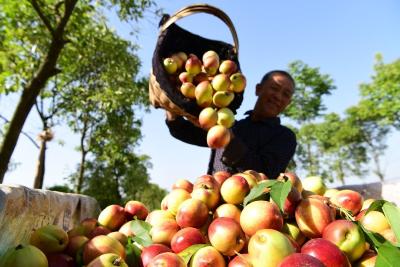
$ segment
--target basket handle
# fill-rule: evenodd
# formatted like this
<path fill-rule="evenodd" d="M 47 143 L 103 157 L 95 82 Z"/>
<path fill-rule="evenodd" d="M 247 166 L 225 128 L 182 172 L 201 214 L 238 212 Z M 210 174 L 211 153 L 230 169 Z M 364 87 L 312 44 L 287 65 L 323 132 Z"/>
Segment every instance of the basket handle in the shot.
<path fill-rule="evenodd" d="M 238 56 L 239 47 L 239 43 L 237 34 L 234 26 L 231 20 L 226 13 L 219 9 L 213 6 L 206 4 L 195 4 L 183 8 L 179 10 L 165 21 L 161 26 L 161 32 L 167 29 L 170 25 L 174 23 L 178 20 L 182 18 L 193 14 L 202 12 L 210 14 L 215 16 L 222 20 L 229 28 L 233 38 L 234 44 L 233 50 Z"/>

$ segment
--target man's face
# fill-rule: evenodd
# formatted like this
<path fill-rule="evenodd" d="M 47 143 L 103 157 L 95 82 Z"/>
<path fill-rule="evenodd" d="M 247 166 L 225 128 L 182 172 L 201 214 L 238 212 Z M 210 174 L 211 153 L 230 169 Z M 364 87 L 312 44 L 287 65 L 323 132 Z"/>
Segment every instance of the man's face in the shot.
<path fill-rule="evenodd" d="M 256 94 L 258 97 L 254 110 L 257 117 L 262 118 L 276 117 L 290 104 L 294 90 L 293 84 L 290 79 L 285 76 L 281 74 L 277 73 L 267 80 L 261 84 L 257 84 L 256 89 Z"/>

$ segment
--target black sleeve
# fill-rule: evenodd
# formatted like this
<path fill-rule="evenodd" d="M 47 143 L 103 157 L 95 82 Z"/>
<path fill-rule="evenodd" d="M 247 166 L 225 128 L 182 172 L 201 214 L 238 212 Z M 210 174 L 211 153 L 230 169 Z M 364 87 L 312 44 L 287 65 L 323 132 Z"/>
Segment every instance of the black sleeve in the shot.
<path fill-rule="evenodd" d="M 286 130 L 278 134 L 267 144 L 255 151 L 249 149 L 243 141 L 238 137 L 234 137 L 231 141 L 225 148 L 221 161 L 225 164 L 234 167 L 241 171 L 244 171 L 250 169 L 255 170 L 258 172 L 262 172 L 267 175 L 270 179 L 274 179 L 282 172 L 284 172 L 290 160 L 294 155 L 297 144 L 295 134 L 287 128 L 283 128 Z"/>
<path fill-rule="evenodd" d="M 177 139 L 187 143 L 199 146 L 208 147 L 206 137 L 207 139 L 207 131 L 195 126 L 189 121 L 180 116 L 175 119 L 170 121 L 166 119 L 166 124 L 169 129 L 171 135 Z"/>

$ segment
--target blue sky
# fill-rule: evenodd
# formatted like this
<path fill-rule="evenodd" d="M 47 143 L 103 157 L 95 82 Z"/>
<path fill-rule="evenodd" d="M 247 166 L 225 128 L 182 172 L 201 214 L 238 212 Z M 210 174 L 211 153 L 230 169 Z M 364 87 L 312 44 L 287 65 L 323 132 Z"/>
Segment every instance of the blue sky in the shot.
<path fill-rule="evenodd" d="M 312 67 L 319 67 L 322 73 L 330 75 L 334 80 L 337 89 L 324 99 L 328 112 L 341 112 L 358 101 L 358 87 L 360 83 L 369 82 L 373 71 L 374 57 L 377 52 L 382 53 L 385 62 L 389 63 L 400 57 L 400 2 L 394 0 L 372 1 L 319 1 L 315 0 L 299 1 L 254 1 L 221 0 L 204 2 L 222 9 L 232 20 L 239 38 L 239 56 L 242 72 L 246 75 L 248 82 L 242 105 L 236 117 L 240 119 L 245 111 L 253 107 L 255 100 L 254 91 L 255 85 L 266 72 L 273 69 L 286 69 L 288 64 L 295 60 L 301 60 Z M 136 152 L 150 155 L 153 167 L 150 171 L 152 181 L 167 189 L 179 178 L 185 178 L 193 181 L 206 172 L 209 154 L 209 149 L 185 144 L 171 137 L 164 123 L 164 111 L 152 108 L 151 113 L 143 114 L 143 139 Z M 63 179 L 78 162 L 79 154 L 73 149 L 78 143 L 77 137 L 71 135 L 67 129 L 59 127 L 55 129 L 57 139 L 48 146 L 45 186 L 63 183 Z M 139 31 L 139 36 L 133 37 L 128 34 L 129 25 L 117 23 L 112 17 L 110 23 L 122 35 L 129 38 L 140 46 L 138 53 L 143 65 L 140 75 L 147 76 L 150 70 L 152 55 L 158 35 L 158 20 L 152 16 L 134 25 Z M 4 182 L 22 184 L 28 186 L 33 185 L 33 178 L 38 150 L 22 135 L 12 159 L 19 164 L 16 170 L 7 174 Z M 197 14 L 178 20 L 179 25 L 193 32 L 206 37 L 232 43 L 232 37 L 226 25 L 216 17 L 205 14 Z M 392 133 L 388 141 L 389 148 L 382 160 L 388 179 L 399 177 L 396 165 L 400 157 L 400 153 L 395 148 L 400 146 L 400 133 Z M 183 7 L 198 2 L 169 0 L 171 1 L 159 1 L 158 5 L 164 8 L 166 13 L 171 14 Z M 33 109 L 23 130 L 36 136 L 40 128 Z M 0 99 L 0 113 L 11 116 L 15 103 L 15 96 L 7 99 Z M 349 178 L 348 183 L 359 183 L 363 181 Z M 369 176 L 365 181 L 375 181 L 375 177 Z M 58 143 L 63 140 L 63 147 Z"/>

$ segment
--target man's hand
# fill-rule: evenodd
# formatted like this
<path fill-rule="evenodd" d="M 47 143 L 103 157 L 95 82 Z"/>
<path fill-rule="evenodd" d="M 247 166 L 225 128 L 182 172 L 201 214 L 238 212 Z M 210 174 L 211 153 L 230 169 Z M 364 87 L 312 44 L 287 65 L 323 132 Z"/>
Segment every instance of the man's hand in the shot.
<path fill-rule="evenodd" d="M 172 121 L 176 119 L 178 116 L 175 114 L 167 110 L 166 111 L 166 118 L 168 121 Z"/>

